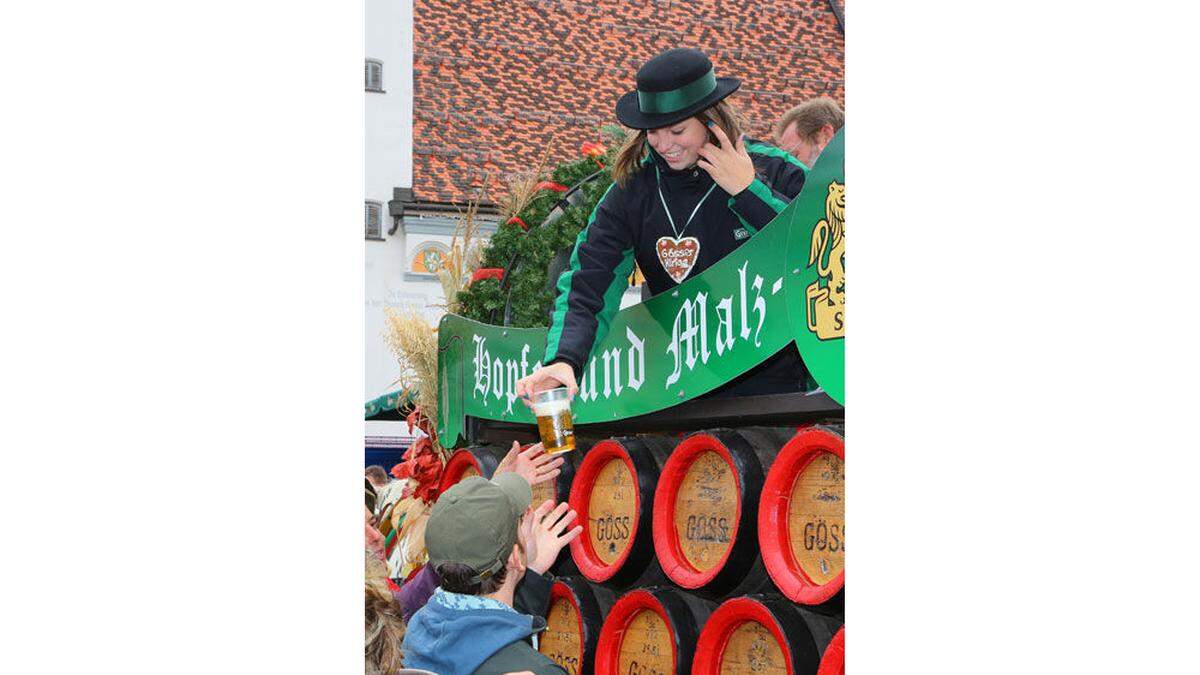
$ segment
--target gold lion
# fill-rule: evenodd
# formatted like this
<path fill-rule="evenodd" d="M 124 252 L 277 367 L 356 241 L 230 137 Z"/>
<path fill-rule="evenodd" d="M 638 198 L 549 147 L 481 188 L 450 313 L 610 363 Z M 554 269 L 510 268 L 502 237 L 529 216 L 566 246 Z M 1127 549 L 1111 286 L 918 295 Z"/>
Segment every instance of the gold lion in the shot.
<path fill-rule="evenodd" d="M 845 331 L 844 301 L 845 281 L 844 209 L 845 205 L 844 185 L 833 181 L 829 185 L 826 203 L 826 218 L 819 221 L 813 229 L 808 267 L 816 264 L 818 277 L 806 290 L 808 328 L 821 340 L 843 338 Z"/>

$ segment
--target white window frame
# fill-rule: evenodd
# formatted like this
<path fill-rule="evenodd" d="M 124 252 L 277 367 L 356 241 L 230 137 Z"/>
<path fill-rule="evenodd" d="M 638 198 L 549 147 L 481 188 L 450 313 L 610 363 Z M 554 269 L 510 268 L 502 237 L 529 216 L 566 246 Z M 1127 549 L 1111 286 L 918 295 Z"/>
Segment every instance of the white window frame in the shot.
<path fill-rule="evenodd" d="M 376 59 L 366 58 L 365 64 L 366 91 L 370 92 L 385 93 L 383 86 L 383 61 Z M 374 67 L 377 76 L 375 82 L 376 86 L 372 88 L 372 67 Z"/>

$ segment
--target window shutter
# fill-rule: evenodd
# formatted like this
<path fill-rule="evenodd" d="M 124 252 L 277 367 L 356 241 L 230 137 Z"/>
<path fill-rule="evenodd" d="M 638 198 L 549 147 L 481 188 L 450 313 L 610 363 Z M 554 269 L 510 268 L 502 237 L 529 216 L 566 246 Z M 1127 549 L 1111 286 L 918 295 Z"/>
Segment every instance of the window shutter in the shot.
<path fill-rule="evenodd" d="M 382 91 L 382 62 L 368 59 L 365 66 L 366 89 L 370 91 Z"/>
<path fill-rule="evenodd" d="M 374 202 L 365 202 L 365 236 L 368 238 L 377 239 L 382 238 L 381 233 L 381 204 Z"/>

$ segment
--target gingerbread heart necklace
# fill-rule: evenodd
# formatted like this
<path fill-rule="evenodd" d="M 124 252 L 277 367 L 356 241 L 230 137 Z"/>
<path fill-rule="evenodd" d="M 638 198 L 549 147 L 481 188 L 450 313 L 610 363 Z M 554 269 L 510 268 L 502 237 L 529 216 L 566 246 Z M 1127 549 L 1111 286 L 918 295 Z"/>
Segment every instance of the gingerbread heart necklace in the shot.
<path fill-rule="evenodd" d="M 682 229 L 677 229 L 661 188 L 661 175 L 659 169 L 655 166 L 657 189 L 673 233 L 675 237 L 665 236 L 658 239 L 656 245 L 656 251 L 661 264 L 668 275 L 677 283 L 682 283 L 688 276 L 698 260 L 700 249 L 700 241 L 695 237 L 684 237 L 683 234 L 698 212 L 701 206 L 716 187 L 715 182 L 698 202 L 685 223 Z"/>

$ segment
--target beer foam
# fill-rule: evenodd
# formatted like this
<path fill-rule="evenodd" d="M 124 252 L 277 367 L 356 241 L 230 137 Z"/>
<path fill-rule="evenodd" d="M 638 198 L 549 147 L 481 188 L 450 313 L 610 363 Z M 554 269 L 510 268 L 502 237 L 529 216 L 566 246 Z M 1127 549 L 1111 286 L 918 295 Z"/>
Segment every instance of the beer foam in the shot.
<path fill-rule="evenodd" d="M 535 415 L 542 416 L 548 416 L 555 415 L 562 412 L 570 410 L 570 401 L 564 399 L 544 402 L 534 402 L 532 405 Z"/>

